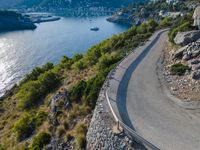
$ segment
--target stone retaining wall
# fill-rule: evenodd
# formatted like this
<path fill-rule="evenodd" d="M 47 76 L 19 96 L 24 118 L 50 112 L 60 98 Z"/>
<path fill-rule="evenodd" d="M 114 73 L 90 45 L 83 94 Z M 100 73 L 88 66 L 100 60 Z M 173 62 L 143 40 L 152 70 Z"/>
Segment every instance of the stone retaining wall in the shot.
<path fill-rule="evenodd" d="M 118 134 L 115 134 L 113 131 L 113 127 L 117 126 L 116 125 L 116 123 L 114 122 L 112 114 L 108 105 L 107 102 L 105 95 L 105 91 L 106 89 L 104 85 L 99 95 L 99 97 L 97 101 L 96 107 L 94 111 L 93 116 L 91 121 L 90 126 L 88 130 L 86 138 L 87 140 L 87 149 L 90 150 L 128 150 L 126 149 L 130 150 L 133 149 L 134 144 L 123 132 Z"/>

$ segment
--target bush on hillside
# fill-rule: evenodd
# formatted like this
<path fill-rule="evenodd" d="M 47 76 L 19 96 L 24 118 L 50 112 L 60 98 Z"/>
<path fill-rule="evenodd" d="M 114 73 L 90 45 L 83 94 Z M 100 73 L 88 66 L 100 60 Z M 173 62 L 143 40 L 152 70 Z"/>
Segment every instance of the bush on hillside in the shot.
<path fill-rule="evenodd" d="M 63 56 L 59 65 L 62 67 L 60 68 L 71 69 L 71 66 L 73 63 L 72 59 L 71 59 L 68 57 L 67 56 Z"/>
<path fill-rule="evenodd" d="M 42 123 L 46 120 L 48 115 L 47 112 L 41 111 L 39 111 L 36 115 L 34 119 L 35 119 L 35 124 L 37 128 L 39 126 L 42 125 Z"/>
<path fill-rule="evenodd" d="M 27 82 L 28 81 L 34 81 L 38 79 L 38 78 L 41 74 L 54 68 L 54 67 L 53 63 L 47 62 L 49 63 L 47 63 L 41 67 L 36 67 L 36 68 L 32 70 L 32 72 L 26 75 L 24 79 L 20 82 L 20 85 L 22 85 L 22 84 Z"/>
<path fill-rule="evenodd" d="M 187 71 L 185 70 L 188 70 L 189 67 L 180 63 L 176 63 L 178 64 L 173 64 L 170 69 L 172 74 L 175 75 L 180 75 L 178 76 L 185 75 L 183 74 Z"/>
<path fill-rule="evenodd" d="M 47 116 L 47 113 L 42 111 L 39 111 L 34 117 L 33 115 L 26 113 L 24 113 L 14 125 L 13 129 L 14 131 L 17 135 L 17 139 L 20 141 L 21 141 L 27 138 L 33 133 L 35 129 L 41 125 L 42 125 L 43 121 L 46 120 Z"/>
<path fill-rule="evenodd" d="M 76 138 L 75 144 L 76 142 L 76 148 L 80 150 L 85 149 L 86 145 L 86 137 L 83 135 L 78 135 Z"/>
<path fill-rule="evenodd" d="M 79 70 L 83 70 L 85 67 L 83 60 L 80 60 L 76 62 L 72 65 L 72 69 Z"/>
<path fill-rule="evenodd" d="M 168 17 L 164 17 L 166 18 L 162 19 L 159 25 L 159 28 L 163 28 L 171 26 L 171 22 L 169 18 Z"/>
<path fill-rule="evenodd" d="M 38 80 L 34 81 L 29 81 L 23 84 L 20 88 L 17 94 L 17 98 L 19 99 L 18 108 L 23 109 L 28 109 L 35 106 L 42 98 L 43 97 L 58 85 L 59 81 L 59 79 L 56 74 L 51 71 L 48 71 L 42 74 L 38 77 Z"/>
<path fill-rule="evenodd" d="M 30 149 L 31 150 L 42 150 L 45 145 L 49 144 L 49 143 L 51 139 L 51 135 L 50 134 L 45 132 L 42 132 L 40 133 L 35 137 L 33 139 L 32 145 Z"/>
<path fill-rule="evenodd" d="M 86 104 L 93 108 L 95 106 L 96 102 L 96 101 L 98 97 L 99 92 L 105 80 L 107 75 L 111 69 L 111 66 L 110 68 L 106 68 L 106 69 L 100 72 L 94 77 L 88 80 L 87 83 L 86 90 L 85 88 L 84 95 L 84 99 Z"/>
<path fill-rule="evenodd" d="M 31 108 L 32 107 L 40 100 L 42 96 L 42 92 L 40 90 L 40 86 L 41 86 L 39 82 L 35 81 L 30 81 L 24 84 L 23 85 L 20 89 L 16 96 L 19 100 L 18 104 L 18 108 L 23 109 Z"/>
<path fill-rule="evenodd" d="M 26 113 L 15 123 L 14 127 L 14 131 L 17 135 L 17 139 L 20 141 L 21 141 L 30 136 L 33 132 L 35 128 L 35 125 L 34 120 L 31 115 L 30 115 Z"/>
<path fill-rule="evenodd" d="M 83 55 L 81 54 L 75 54 L 72 59 L 74 63 L 75 62 L 76 62 L 83 58 Z"/>
<path fill-rule="evenodd" d="M 82 97 L 87 84 L 86 83 L 86 82 L 82 80 L 83 81 L 78 82 L 70 91 L 70 100 L 75 101 L 73 102 L 77 102 L 81 101 L 81 99 Z"/>
<path fill-rule="evenodd" d="M 87 128 L 84 124 L 80 123 L 81 124 L 76 125 L 75 130 L 75 136 L 76 140 L 75 141 L 77 150 L 78 149 L 85 149 L 86 143 L 86 138 Z"/>

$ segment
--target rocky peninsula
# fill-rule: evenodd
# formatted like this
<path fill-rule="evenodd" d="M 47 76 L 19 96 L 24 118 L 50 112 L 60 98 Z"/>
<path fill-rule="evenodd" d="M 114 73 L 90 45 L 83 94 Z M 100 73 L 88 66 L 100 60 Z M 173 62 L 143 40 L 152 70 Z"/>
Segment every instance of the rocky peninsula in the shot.
<path fill-rule="evenodd" d="M 28 18 L 34 23 L 40 23 L 44 22 L 57 21 L 61 19 L 60 17 L 54 16 L 49 13 L 27 13 L 23 14 L 23 15 Z"/>

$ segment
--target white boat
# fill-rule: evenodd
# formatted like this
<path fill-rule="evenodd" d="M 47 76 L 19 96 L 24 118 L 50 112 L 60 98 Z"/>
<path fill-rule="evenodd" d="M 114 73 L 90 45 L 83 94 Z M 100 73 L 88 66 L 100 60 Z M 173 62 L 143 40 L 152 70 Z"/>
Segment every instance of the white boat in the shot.
<path fill-rule="evenodd" d="M 98 31 L 100 29 L 98 27 L 94 27 L 89 30 L 95 31 Z"/>

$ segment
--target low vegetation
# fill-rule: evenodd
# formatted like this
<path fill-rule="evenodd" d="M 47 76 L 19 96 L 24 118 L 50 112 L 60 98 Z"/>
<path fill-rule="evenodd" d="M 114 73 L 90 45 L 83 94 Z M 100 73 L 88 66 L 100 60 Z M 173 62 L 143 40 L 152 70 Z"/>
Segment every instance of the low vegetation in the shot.
<path fill-rule="evenodd" d="M 50 134 L 45 132 L 42 132 L 40 133 L 33 138 L 33 140 L 32 144 L 30 148 L 27 149 L 29 150 L 38 150 L 43 149 L 44 146 L 50 143 L 51 137 L 51 135 Z"/>
<path fill-rule="evenodd" d="M 176 63 L 178 64 L 173 64 L 170 69 L 172 74 L 175 75 L 179 75 L 180 76 L 185 74 L 186 70 L 190 69 L 189 68 L 189 67 L 180 63 Z"/>
<path fill-rule="evenodd" d="M 40 126 L 47 117 L 47 113 L 42 111 L 40 111 L 34 116 L 32 116 L 28 113 L 24 113 L 14 125 L 14 128 L 13 129 L 17 136 L 17 140 L 20 141 L 21 141 L 33 134 L 33 133 L 38 126 Z"/>

